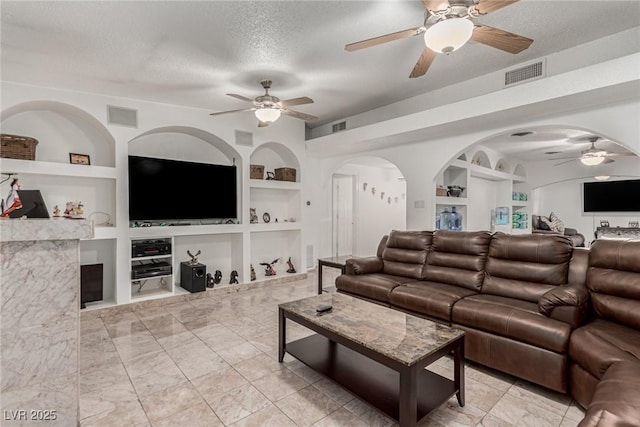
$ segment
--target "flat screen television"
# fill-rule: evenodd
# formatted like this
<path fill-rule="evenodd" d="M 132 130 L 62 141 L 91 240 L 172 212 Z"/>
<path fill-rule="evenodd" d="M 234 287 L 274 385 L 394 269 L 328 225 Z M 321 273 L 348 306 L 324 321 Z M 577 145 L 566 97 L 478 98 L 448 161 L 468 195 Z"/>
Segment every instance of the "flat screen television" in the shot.
<path fill-rule="evenodd" d="M 583 185 L 583 204 L 584 212 L 640 212 L 640 178 L 633 180 L 629 180 L 598 182 L 585 182 Z"/>
<path fill-rule="evenodd" d="M 159 221 L 221 219 L 237 219 L 237 179 L 236 166 L 230 166 L 135 156 L 129 156 L 128 166 L 129 180 L 129 217 L 131 221 Z"/>

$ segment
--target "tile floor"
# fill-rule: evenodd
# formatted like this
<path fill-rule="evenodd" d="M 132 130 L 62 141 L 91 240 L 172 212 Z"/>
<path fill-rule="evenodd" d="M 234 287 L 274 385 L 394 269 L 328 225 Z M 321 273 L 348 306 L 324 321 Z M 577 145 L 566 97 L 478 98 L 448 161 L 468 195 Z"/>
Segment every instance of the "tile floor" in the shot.
<path fill-rule="evenodd" d="M 155 308 L 144 309 L 113 316 L 81 321 L 80 417 L 82 426 L 235 426 L 316 426 L 391 426 L 395 423 L 339 386 L 287 355 L 283 364 L 277 362 L 277 308 L 278 303 L 314 295 L 316 275 L 310 274 L 306 280 L 212 298 L 206 298 Z M 468 364 L 466 371 L 466 407 L 459 408 L 455 397 L 431 414 L 423 425 L 436 426 L 576 426 L 584 413 L 571 398 L 474 364 Z M 452 379 L 452 361 L 444 358 L 428 368 Z M 307 335 L 309 330 L 288 321 L 287 339 L 293 340 Z"/>

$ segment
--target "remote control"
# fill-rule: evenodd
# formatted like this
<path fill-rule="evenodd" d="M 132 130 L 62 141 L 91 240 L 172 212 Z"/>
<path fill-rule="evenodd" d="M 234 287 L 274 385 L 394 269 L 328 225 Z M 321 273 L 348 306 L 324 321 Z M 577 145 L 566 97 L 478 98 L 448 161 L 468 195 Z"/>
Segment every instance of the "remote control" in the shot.
<path fill-rule="evenodd" d="M 329 311 L 332 309 L 332 305 L 321 305 L 316 308 L 316 312 L 321 313 Z"/>

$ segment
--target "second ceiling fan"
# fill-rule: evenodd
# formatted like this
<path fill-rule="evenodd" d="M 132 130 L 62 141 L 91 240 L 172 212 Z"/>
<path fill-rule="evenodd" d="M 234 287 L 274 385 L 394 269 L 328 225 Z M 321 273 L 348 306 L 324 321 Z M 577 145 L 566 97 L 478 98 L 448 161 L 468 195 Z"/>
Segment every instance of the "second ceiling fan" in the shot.
<path fill-rule="evenodd" d="M 423 34 L 426 46 L 411 73 L 410 78 L 420 77 L 426 73 L 438 53 L 451 53 L 465 44 L 469 39 L 511 53 L 516 54 L 528 48 L 533 40 L 526 37 L 485 25 L 473 24 L 471 20 L 517 2 L 519 0 L 421 0 L 426 9 L 424 25 L 419 27 L 400 31 L 345 45 L 345 50 L 353 51 L 392 41 Z"/>

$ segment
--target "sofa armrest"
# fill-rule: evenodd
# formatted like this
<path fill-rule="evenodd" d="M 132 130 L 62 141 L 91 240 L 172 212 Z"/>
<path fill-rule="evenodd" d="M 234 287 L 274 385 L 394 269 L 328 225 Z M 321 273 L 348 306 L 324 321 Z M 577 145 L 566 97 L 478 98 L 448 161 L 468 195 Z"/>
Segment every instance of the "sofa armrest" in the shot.
<path fill-rule="evenodd" d="M 375 257 L 366 257 L 362 258 L 354 258 L 346 260 L 346 275 L 357 275 L 377 273 L 382 272 L 383 267 L 383 263 L 381 258 Z"/>
<path fill-rule="evenodd" d="M 540 313 L 550 318 L 562 321 L 569 324 L 574 328 L 580 326 L 586 321 L 588 314 L 589 292 L 584 286 L 568 284 L 556 287 L 543 294 L 538 303 L 538 308 Z"/>
<path fill-rule="evenodd" d="M 550 230 L 534 229 L 532 230 L 532 234 L 558 234 L 558 232 Z"/>
<path fill-rule="evenodd" d="M 573 228 L 571 228 L 565 227 L 564 231 L 564 235 L 568 236 L 577 235 L 578 233 L 577 229 Z"/>

